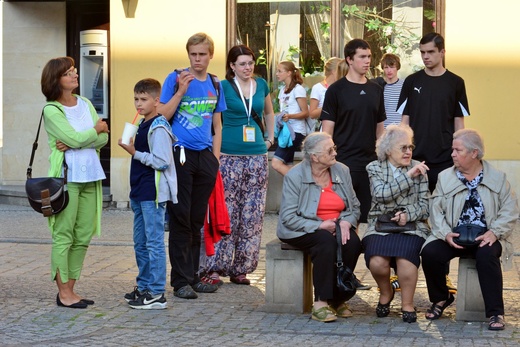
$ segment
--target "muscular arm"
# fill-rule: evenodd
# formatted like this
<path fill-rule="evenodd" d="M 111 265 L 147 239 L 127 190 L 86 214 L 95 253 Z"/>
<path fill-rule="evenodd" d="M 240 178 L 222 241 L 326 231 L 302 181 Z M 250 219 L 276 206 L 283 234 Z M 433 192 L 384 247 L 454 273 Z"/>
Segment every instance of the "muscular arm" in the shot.
<path fill-rule="evenodd" d="M 322 131 L 329 134 L 329 135 L 333 136 L 334 129 L 335 123 L 334 121 L 327 120 L 323 120 L 322 123 Z"/>
<path fill-rule="evenodd" d="M 455 131 L 457 131 L 461 129 L 464 129 L 464 117 L 455 117 L 454 120 L 454 127 Z"/>
<path fill-rule="evenodd" d="M 376 139 L 379 139 L 383 133 L 384 131 L 384 122 L 381 122 L 377 124 L 376 129 Z"/>

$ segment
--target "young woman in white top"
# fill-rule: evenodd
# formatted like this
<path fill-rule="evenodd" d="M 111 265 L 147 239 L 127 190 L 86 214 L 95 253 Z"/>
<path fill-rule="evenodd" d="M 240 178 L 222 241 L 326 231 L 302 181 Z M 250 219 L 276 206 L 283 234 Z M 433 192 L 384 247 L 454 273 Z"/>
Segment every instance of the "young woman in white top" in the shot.
<path fill-rule="evenodd" d="M 294 152 L 300 148 L 302 142 L 306 135 L 306 126 L 305 121 L 308 117 L 309 113 L 306 92 L 302 85 L 303 80 L 299 70 L 295 66 L 293 62 L 285 61 L 278 64 L 276 75 L 279 82 L 282 82 L 286 85 L 280 91 L 278 96 L 279 100 L 281 120 L 289 125 L 295 133 L 295 137 L 292 146 L 284 148 L 278 147 L 275 152 L 272 161 L 272 167 L 281 174 L 285 175 L 291 167 L 294 159 Z"/>
<path fill-rule="evenodd" d="M 345 60 L 337 57 L 332 57 L 326 61 L 324 67 L 324 72 L 325 76 L 324 80 L 316 84 L 312 88 L 310 98 L 310 109 L 309 118 L 317 121 L 320 117 L 325 96 L 325 93 L 329 85 L 342 78 L 345 76 L 348 70 L 348 66 Z"/>

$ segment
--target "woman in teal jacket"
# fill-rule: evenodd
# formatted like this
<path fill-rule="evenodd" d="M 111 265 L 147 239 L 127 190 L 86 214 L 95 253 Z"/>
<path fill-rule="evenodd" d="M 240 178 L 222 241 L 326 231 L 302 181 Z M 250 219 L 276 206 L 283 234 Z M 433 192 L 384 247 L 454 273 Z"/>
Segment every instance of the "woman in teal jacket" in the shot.
<path fill-rule="evenodd" d="M 49 176 L 60 178 L 63 174 L 63 166 L 65 162 L 68 168 L 67 179 L 68 183 L 69 203 L 63 211 L 49 218 L 49 226 L 52 236 L 51 269 L 51 279 L 56 281 L 59 291 L 56 299 L 57 305 L 70 308 L 85 308 L 95 302 L 84 298 L 74 292 L 74 285 L 79 278 L 88 246 L 94 234 L 99 235 L 102 205 L 102 192 L 101 181 L 106 178 L 99 159 L 99 151 L 108 141 L 108 127 L 105 121 L 99 118 L 95 109 L 89 100 L 73 93 L 78 86 L 78 75 L 72 57 L 61 57 L 49 60 L 42 71 L 41 84 L 42 93 L 46 96 L 47 103 L 44 108 L 44 122 L 51 154 L 49 158 L 50 163 Z"/>

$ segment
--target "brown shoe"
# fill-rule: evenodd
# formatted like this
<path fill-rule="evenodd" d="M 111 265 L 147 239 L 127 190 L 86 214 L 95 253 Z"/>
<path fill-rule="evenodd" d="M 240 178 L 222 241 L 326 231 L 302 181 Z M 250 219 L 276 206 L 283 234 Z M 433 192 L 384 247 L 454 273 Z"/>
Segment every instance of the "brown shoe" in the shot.
<path fill-rule="evenodd" d="M 237 276 L 236 277 L 230 276 L 230 281 L 236 284 L 243 285 L 250 285 L 250 280 L 246 278 L 246 274 L 242 274 Z"/>

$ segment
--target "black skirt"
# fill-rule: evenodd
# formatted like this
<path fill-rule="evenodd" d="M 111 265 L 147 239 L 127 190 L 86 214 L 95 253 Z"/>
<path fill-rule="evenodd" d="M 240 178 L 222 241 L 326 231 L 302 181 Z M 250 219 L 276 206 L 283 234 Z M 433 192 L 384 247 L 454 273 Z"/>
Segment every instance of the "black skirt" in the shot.
<path fill-rule="evenodd" d="M 404 233 L 400 233 L 396 234 L 372 234 L 363 238 L 362 242 L 364 249 L 365 262 L 368 269 L 371 256 L 376 256 L 391 257 L 391 267 L 396 268 L 395 258 L 397 257 L 406 259 L 418 267 L 420 266 L 420 251 L 425 239 L 421 237 Z"/>

